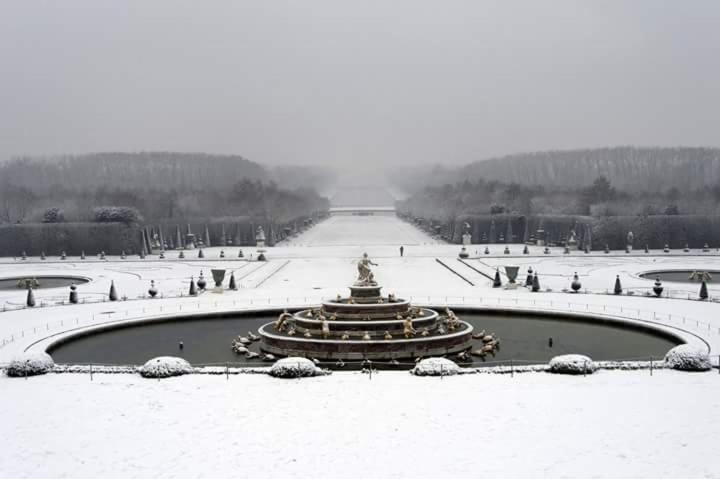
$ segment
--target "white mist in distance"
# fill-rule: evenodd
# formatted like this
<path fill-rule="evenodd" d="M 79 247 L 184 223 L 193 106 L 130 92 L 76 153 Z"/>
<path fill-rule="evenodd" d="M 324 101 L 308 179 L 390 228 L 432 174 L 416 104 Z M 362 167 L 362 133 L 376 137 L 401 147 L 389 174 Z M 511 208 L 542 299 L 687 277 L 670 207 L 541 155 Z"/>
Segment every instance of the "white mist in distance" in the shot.
<path fill-rule="evenodd" d="M 588 2 L 566 1 L 428 1 L 424 0 L 341 2 L 335 0 L 210 2 L 77 0 L 64 2 L 3 2 L 0 8 L 0 157 L 90 152 L 155 150 L 238 154 L 265 165 L 314 164 L 334 166 L 352 183 L 359 169 L 368 174 L 391 165 L 439 163 L 452 166 L 511 152 L 619 145 L 717 145 L 717 113 L 720 109 L 718 46 L 720 42 L 720 1 L 675 2 L 652 0 Z"/>

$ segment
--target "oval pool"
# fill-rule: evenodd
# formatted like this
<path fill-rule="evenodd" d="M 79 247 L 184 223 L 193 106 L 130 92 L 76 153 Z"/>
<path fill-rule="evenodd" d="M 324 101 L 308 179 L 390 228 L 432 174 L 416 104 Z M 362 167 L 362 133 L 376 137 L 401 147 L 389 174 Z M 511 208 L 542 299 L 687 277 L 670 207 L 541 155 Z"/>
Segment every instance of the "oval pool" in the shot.
<path fill-rule="evenodd" d="M 68 287 L 73 284 L 81 284 L 89 282 L 88 278 L 76 276 L 35 275 L 28 276 L 20 276 L 5 278 L 0 278 L 0 290 L 17 290 L 21 291 L 27 289 L 25 281 L 29 280 L 31 281 L 36 280 L 37 282 L 33 284 L 33 289 L 48 289 L 53 288 Z M 21 280 L 25 284 L 19 286 Z"/>
<path fill-rule="evenodd" d="M 485 330 L 496 334 L 501 339 L 501 348 L 494 358 L 489 356 L 485 362 L 476 357 L 462 364 L 477 366 L 511 359 L 519 363 L 545 363 L 555 355 L 570 353 L 586 354 L 595 360 L 622 360 L 660 358 L 680 341 L 670 335 L 647 328 L 628 326 L 601 320 L 539 316 L 528 313 L 478 312 L 465 312 L 458 310 L 460 318 L 471 323 L 476 331 Z M 163 355 L 181 356 L 193 364 L 255 363 L 259 365 L 268 364 L 258 360 L 251 361 L 231 351 L 231 340 L 239 335 L 246 336 L 249 330 L 256 334 L 260 326 L 276 318 L 276 314 L 244 314 L 236 313 L 199 318 L 174 318 L 166 321 L 124 326 L 72 338 L 51 347 L 49 351 L 57 363 L 94 364 L 142 364 L 150 358 Z M 250 350 L 259 351 L 259 342 L 251 344 Z M 185 345 L 181 351 L 178 345 L 181 340 Z M 550 347 L 549 338 L 553 340 Z"/>
<path fill-rule="evenodd" d="M 720 280 L 720 271 L 714 270 L 692 270 L 684 269 L 682 270 L 674 270 L 652 271 L 639 274 L 639 277 L 654 281 L 657 277 L 663 282 L 672 282 L 687 283 L 700 284 L 702 281 L 689 278 L 695 272 L 708 272 L 712 277 L 706 282 L 711 283 Z"/>

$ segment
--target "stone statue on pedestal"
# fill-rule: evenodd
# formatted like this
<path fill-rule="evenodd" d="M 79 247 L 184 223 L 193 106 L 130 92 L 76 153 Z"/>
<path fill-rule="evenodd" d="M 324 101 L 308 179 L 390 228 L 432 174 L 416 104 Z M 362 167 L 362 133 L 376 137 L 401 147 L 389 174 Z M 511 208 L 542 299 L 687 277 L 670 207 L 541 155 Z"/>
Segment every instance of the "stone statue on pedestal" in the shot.
<path fill-rule="evenodd" d="M 374 280 L 374 276 L 371 270 L 370 265 L 374 266 L 378 266 L 378 264 L 372 262 L 369 258 L 367 253 L 364 253 L 362 258 L 357 262 L 358 277 L 354 285 L 361 286 L 374 286 L 378 284 Z"/>

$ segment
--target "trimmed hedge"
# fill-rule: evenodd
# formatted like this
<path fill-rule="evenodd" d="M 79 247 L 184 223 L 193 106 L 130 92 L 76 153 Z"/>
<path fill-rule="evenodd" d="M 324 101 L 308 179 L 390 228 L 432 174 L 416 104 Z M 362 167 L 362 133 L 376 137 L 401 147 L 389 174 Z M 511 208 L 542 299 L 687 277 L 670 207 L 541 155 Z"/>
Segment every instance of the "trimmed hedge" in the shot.
<path fill-rule="evenodd" d="M 557 244 L 569 237 L 570 231 L 574 229 L 579 249 L 587 242 L 592 249 L 601 250 L 607 244 L 612 250 L 625 249 L 627 233 L 632 230 L 634 237 L 633 247 L 641 250 L 646 244 L 653 249 L 662 249 L 666 243 L 673 249 L 684 248 L 686 244 L 692 249 L 701 249 L 706 242 L 712 249 L 720 246 L 720 216 L 684 215 L 624 216 L 596 217 L 573 215 L 538 215 L 532 216 L 510 215 L 469 215 L 459 216 L 453 223 L 432 218 L 421 218 L 401 213 L 400 216 L 414 223 L 429 232 L 443 235 L 447 240 L 456 243 L 461 243 L 464 223 L 469 223 L 473 244 L 500 242 L 501 235 L 506 236 L 509 221 L 512 231 L 514 243 L 524 243 L 542 226 L 545 232 L 545 241 Z M 483 233 L 487 239 L 483 242 Z M 504 237 L 502 242 L 509 242 Z"/>
<path fill-rule="evenodd" d="M 108 254 L 119 254 L 124 251 L 128 254 L 139 253 L 142 247 L 141 228 L 135 225 L 127 225 L 120 223 L 34 223 L 26 224 L 0 225 L 0 256 L 19 256 L 23 250 L 27 255 L 36 256 L 43 252 L 50 256 L 57 255 L 64 251 L 69 255 L 79 255 L 83 250 L 88 256 L 104 251 Z"/>

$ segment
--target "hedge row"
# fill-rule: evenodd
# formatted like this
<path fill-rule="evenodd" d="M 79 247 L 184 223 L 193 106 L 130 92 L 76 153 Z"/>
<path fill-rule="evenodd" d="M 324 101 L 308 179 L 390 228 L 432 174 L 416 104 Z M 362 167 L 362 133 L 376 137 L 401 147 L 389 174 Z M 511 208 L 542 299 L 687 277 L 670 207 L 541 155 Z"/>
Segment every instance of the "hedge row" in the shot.
<path fill-rule="evenodd" d="M 542 228 L 547 242 L 561 245 L 574 230 L 579 249 L 587 244 L 590 249 L 603 249 L 606 244 L 612 249 L 621 249 L 625 248 L 628 232 L 632 231 L 634 238 L 633 247 L 640 248 L 648 247 L 654 249 L 662 248 L 667 244 L 670 248 L 679 249 L 687 245 L 691 248 L 702 248 L 706 243 L 711 247 L 720 247 L 720 217 L 697 215 L 620 216 L 596 218 L 585 216 L 542 215 L 532 216 L 508 215 L 470 215 L 462 216 L 452 221 L 443 221 L 436 219 L 405 216 L 404 217 L 431 233 L 454 243 L 461 243 L 466 224 L 470 225 L 470 232 L 473 243 L 526 242 Z M 507 239 L 510 232 L 512 240 Z"/>
<path fill-rule="evenodd" d="M 122 223 L 38 223 L 28 224 L 0 225 L 0 256 L 20 256 L 24 250 L 27 255 L 36 256 L 44 252 L 48 255 L 59 255 L 64 251 L 69 255 L 79 255 L 83 251 L 88 255 L 95 255 L 102 251 L 108 254 L 120 254 L 123 250 L 128 254 L 140 253 L 142 245 L 141 227 L 134 225 L 126 225 Z"/>
<path fill-rule="evenodd" d="M 177 227 L 180 227 L 181 234 L 184 238 L 189 223 L 191 231 L 198 240 L 204 240 L 206 226 L 210 236 L 211 246 L 223 246 L 223 226 L 225 231 L 225 241 L 230 240 L 234 246 L 254 246 L 257 227 L 262 225 L 266 235 L 266 244 L 272 245 L 290 235 L 302 231 L 312 222 L 316 222 L 321 216 L 315 215 L 298 218 L 289 223 L 279 223 L 244 217 L 222 218 L 211 218 L 204 221 L 198 219 L 165 221 L 158 225 L 127 225 L 123 223 L 43 223 L 0 225 L 0 256 L 20 256 L 23 251 L 29 256 L 36 256 L 44 252 L 47 256 L 59 255 L 64 251 L 69 255 L 79 255 L 83 251 L 88 255 L 94 255 L 102 251 L 108 254 L 117 255 L 124 251 L 127 254 L 139 254 L 143 247 L 143 228 L 150 239 L 152 231 L 159 234 L 162 230 L 163 239 L 168 246 L 177 247 Z"/>

